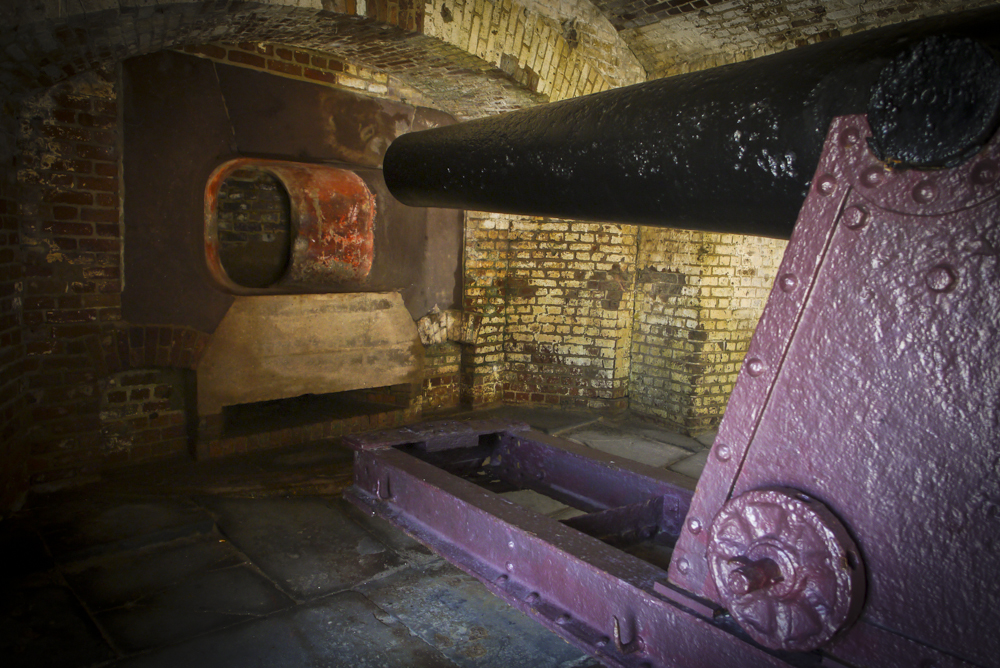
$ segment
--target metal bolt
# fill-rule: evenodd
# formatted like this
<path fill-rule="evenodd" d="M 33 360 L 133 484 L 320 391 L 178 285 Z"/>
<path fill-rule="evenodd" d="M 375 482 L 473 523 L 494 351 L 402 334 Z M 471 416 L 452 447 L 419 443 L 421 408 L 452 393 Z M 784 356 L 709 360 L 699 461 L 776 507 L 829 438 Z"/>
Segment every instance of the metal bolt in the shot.
<path fill-rule="evenodd" d="M 914 187 L 911 193 L 913 199 L 918 203 L 923 204 L 927 204 L 935 200 L 938 195 L 938 188 L 931 180 L 923 180 Z"/>
<path fill-rule="evenodd" d="M 843 219 L 845 226 L 852 230 L 859 230 L 867 224 L 869 217 L 869 213 L 863 206 L 853 205 L 846 208 L 843 214 Z"/>
<path fill-rule="evenodd" d="M 885 181 L 885 170 L 880 166 L 876 166 L 870 168 L 864 172 L 861 177 L 861 184 L 869 188 L 874 188 L 879 186 Z"/>
<path fill-rule="evenodd" d="M 954 288 L 957 281 L 957 277 L 954 271 L 950 266 L 944 265 L 938 265 L 929 270 L 926 276 L 926 281 L 929 288 L 932 292 L 941 293 L 947 292 Z"/>
<path fill-rule="evenodd" d="M 689 571 L 690 567 L 690 562 L 685 558 L 681 558 L 677 564 L 677 569 L 681 574 L 685 574 Z"/>
<path fill-rule="evenodd" d="M 777 563 L 767 558 L 751 561 L 745 557 L 737 557 L 731 561 L 742 564 L 729 573 L 727 585 L 731 592 L 740 597 L 751 592 L 769 587 L 783 580 L 782 575 Z"/>
<path fill-rule="evenodd" d="M 818 191 L 824 196 L 828 196 L 832 195 L 836 188 L 837 184 L 836 178 L 833 175 L 825 174 L 818 179 L 817 187 Z"/>
<path fill-rule="evenodd" d="M 844 130 L 840 135 L 840 143 L 844 148 L 857 145 L 860 141 L 860 135 L 857 129 L 852 127 Z"/>
<path fill-rule="evenodd" d="M 782 291 L 786 293 L 790 293 L 796 289 L 798 280 L 795 274 L 791 273 L 786 273 L 781 276 L 779 280 L 779 286 Z"/>
<path fill-rule="evenodd" d="M 703 529 L 702 522 L 697 518 L 691 518 L 688 522 L 688 528 L 692 534 L 697 534 Z"/>
<path fill-rule="evenodd" d="M 728 461 L 731 457 L 731 449 L 728 445 L 724 444 L 720 444 L 715 448 L 715 452 L 717 459 L 724 462 Z"/>
<path fill-rule="evenodd" d="M 973 168 L 970 181 L 975 185 L 987 185 L 996 180 L 1000 174 L 1000 167 L 995 160 L 987 159 L 980 162 Z"/>
<path fill-rule="evenodd" d="M 749 375 L 753 377 L 757 377 L 764 373 L 765 367 L 764 361 L 758 358 L 752 358 L 747 361 L 747 370 Z"/>

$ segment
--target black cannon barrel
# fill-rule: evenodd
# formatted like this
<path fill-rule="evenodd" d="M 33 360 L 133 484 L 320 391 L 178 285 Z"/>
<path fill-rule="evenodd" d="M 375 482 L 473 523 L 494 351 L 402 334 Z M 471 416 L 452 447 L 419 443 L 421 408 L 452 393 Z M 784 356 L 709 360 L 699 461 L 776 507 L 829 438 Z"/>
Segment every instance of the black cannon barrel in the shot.
<path fill-rule="evenodd" d="M 391 193 L 405 204 L 649 225 L 788 238 L 810 184 L 830 121 L 838 115 L 870 112 L 875 135 L 872 146 L 889 164 L 906 167 L 946 166 L 966 158 L 993 135 L 1000 115 L 1000 71 L 993 53 L 1000 38 L 1000 9 L 992 8 L 883 28 L 740 63 L 654 81 L 464 123 L 404 135 L 393 141 L 384 158 L 384 176 Z"/>

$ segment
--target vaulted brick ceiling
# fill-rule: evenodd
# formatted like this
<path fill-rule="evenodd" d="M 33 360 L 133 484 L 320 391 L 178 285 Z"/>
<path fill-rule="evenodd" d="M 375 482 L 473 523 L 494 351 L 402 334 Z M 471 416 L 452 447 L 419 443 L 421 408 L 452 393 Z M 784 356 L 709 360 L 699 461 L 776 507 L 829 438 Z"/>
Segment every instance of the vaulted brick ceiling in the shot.
<path fill-rule="evenodd" d="M 918 2 L 911 0 L 759 0 L 748 2 L 729 0 L 591 0 L 610 22 L 653 78 L 749 58 L 890 24 L 967 9 L 997 4 L 996 0 L 959 1 L 937 0 Z M 554 3 L 559 0 L 541 0 Z"/>

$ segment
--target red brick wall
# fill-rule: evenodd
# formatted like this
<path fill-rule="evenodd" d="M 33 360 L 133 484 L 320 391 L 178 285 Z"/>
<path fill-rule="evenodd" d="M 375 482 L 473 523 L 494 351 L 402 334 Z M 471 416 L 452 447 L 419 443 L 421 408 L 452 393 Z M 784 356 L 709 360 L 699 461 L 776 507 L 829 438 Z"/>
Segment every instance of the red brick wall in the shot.
<path fill-rule="evenodd" d="M 3 114 L 0 124 L 0 518 L 18 508 L 23 501 L 27 488 L 28 448 L 23 438 L 23 430 L 25 423 L 25 404 L 24 383 L 25 362 L 22 332 L 23 270 L 19 245 L 19 210 L 13 161 L 14 135 L 12 119 Z"/>
<path fill-rule="evenodd" d="M 126 328 L 120 319 L 122 242 L 120 222 L 118 107 L 113 70 L 100 70 L 75 77 L 25 100 L 19 118 L 17 180 L 20 188 L 21 240 L 24 250 L 24 338 L 28 415 L 27 442 L 31 450 L 31 472 L 34 482 L 45 482 L 110 465 L 172 454 L 182 449 L 183 438 L 173 424 L 139 425 L 139 418 L 149 421 L 149 411 L 127 425 L 131 435 L 123 438 L 125 423 L 107 407 L 115 372 L 145 365 L 170 365 L 181 360 L 182 350 L 197 347 L 198 332 L 175 332 L 170 328 Z"/>
<path fill-rule="evenodd" d="M 101 431 L 104 451 L 126 453 L 130 460 L 139 461 L 170 453 L 182 453 L 188 450 L 186 426 L 186 388 L 184 370 L 177 368 L 154 368 L 135 370 L 113 374 L 103 382 L 100 405 Z"/>

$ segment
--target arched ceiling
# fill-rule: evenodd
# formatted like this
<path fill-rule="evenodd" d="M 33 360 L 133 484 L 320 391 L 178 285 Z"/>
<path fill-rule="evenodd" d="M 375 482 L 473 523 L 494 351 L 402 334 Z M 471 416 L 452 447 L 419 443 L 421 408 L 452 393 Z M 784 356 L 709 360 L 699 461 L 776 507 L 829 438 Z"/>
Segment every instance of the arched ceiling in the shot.
<path fill-rule="evenodd" d="M 910 0 L 759 0 L 745 2 L 731 0 L 592 0 L 601 13 L 616 29 L 652 79 L 743 60 L 873 28 L 921 18 L 997 4 L 996 0 L 933 0 L 921 2 Z M 556 4 L 560 0 L 537 0 Z"/>
<path fill-rule="evenodd" d="M 439 107 L 465 119 L 740 60 L 906 20 L 997 4 L 997 0 L 828 0 L 761 0 L 750 2 L 727 0 L 256 0 L 6 0 L 0 4 L 0 99 L 9 99 L 97 66 L 160 49 L 213 42 L 269 42 L 315 49 L 380 70 L 423 93 Z"/>

